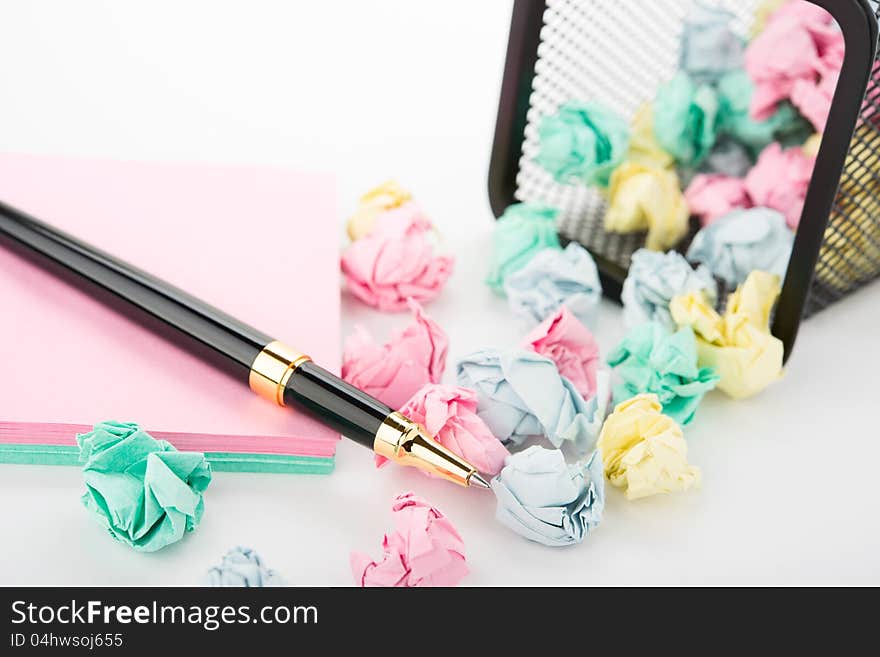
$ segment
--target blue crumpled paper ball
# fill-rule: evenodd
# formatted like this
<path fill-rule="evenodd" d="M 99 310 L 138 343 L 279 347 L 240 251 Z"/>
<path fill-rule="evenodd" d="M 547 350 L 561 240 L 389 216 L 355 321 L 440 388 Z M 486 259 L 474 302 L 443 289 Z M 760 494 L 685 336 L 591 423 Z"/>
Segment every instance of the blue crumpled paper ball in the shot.
<path fill-rule="evenodd" d="M 520 444 L 529 437 L 544 435 L 556 448 L 570 440 L 582 454 L 594 445 L 606 413 L 609 394 L 608 372 L 599 372 L 597 376 L 597 393 L 586 402 L 570 381 L 559 374 L 556 364 L 550 359 L 534 352 L 522 349 L 501 350 L 487 349 L 468 355 L 457 364 L 457 376 L 459 385 L 476 391 L 478 398 L 477 413 L 499 440 L 506 443 Z"/>
<path fill-rule="evenodd" d="M 491 486 L 497 500 L 496 517 L 501 523 L 527 539 L 553 547 L 579 544 L 601 522 L 605 501 L 603 464 L 599 452 L 595 451 L 586 462 L 568 465 L 561 451 L 532 446 L 521 452 L 511 455 L 502 471 L 492 480 Z"/>
<path fill-rule="evenodd" d="M 755 160 L 750 150 L 738 141 L 727 136 L 720 136 L 710 152 L 697 169 L 679 169 L 679 174 L 683 183 L 683 187 L 687 187 L 697 173 L 720 174 L 735 178 L 744 178 L 754 165 Z"/>
<path fill-rule="evenodd" d="M 253 549 L 239 546 L 231 549 L 224 556 L 220 564 L 209 569 L 206 574 L 203 582 L 204 586 L 221 587 L 269 587 L 286 585 L 284 579 L 274 571 L 266 567 L 261 558 Z"/>
<path fill-rule="evenodd" d="M 556 114 L 544 117 L 539 125 L 539 151 L 535 159 L 538 164 L 552 175 L 558 183 L 580 183 L 607 187 L 612 171 L 623 161 L 629 147 L 630 131 L 628 123 L 620 116 L 611 110 L 596 103 L 580 103 L 572 101 L 562 105 Z"/>
<path fill-rule="evenodd" d="M 506 280 L 510 275 L 523 267 L 539 252 L 545 249 L 561 250 L 556 227 L 556 219 L 559 213 L 558 209 L 534 203 L 516 203 L 509 206 L 497 221 L 493 235 L 493 245 L 486 283 L 497 293 L 503 293 Z"/>
<path fill-rule="evenodd" d="M 663 407 L 663 412 L 682 425 L 689 423 L 705 393 L 714 388 L 719 378 L 712 368 L 699 368 L 698 361 L 696 339 L 691 327 L 685 326 L 673 334 L 657 322 L 649 322 L 632 328 L 608 357 L 608 361 L 620 378 L 620 383 L 614 386 L 614 405 L 618 404 L 642 393 L 655 393 Z"/>
<path fill-rule="evenodd" d="M 740 69 L 744 66 L 745 43 L 731 28 L 735 15 L 723 9 L 698 4 L 689 14 L 684 23 L 681 44 L 680 68 L 688 73 L 697 84 L 714 83 L 727 72 Z"/>
<path fill-rule="evenodd" d="M 633 254 L 627 277 L 624 282 L 621 297 L 624 308 L 624 324 L 629 328 L 654 320 L 672 332 L 676 327 L 670 312 L 669 305 L 674 297 L 696 291 L 704 291 L 710 303 L 714 305 L 717 295 L 717 285 L 708 268 L 701 266 L 694 270 L 682 255 L 674 251 L 663 253 L 642 249 L 638 250 Z"/>
<path fill-rule="evenodd" d="M 524 318 L 532 324 L 538 324 L 564 305 L 584 324 L 589 327 L 594 326 L 602 293 L 602 289 L 596 264 L 589 252 L 579 244 L 571 241 L 564 250 L 547 249 L 537 252 L 527 264 L 507 278 L 505 288 L 509 306 L 515 315 Z"/>
<path fill-rule="evenodd" d="M 77 436 L 87 492 L 82 496 L 83 504 L 114 538 L 139 551 L 152 552 L 178 541 L 199 524 L 204 511 L 203 493 L 211 482 L 211 469 L 203 454 L 177 451 L 169 442 L 155 439 L 135 424 L 109 421 L 95 425 L 92 431 Z"/>
<path fill-rule="evenodd" d="M 778 275 L 784 279 L 794 240 L 794 233 L 787 227 L 785 215 L 769 208 L 758 207 L 749 209 L 734 210 L 701 229 L 695 236 L 687 252 L 688 261 L 705 264 L 714 275 L 725 282 L 731 289 L 743 283 L 752 270 L 759 270 Z"/>

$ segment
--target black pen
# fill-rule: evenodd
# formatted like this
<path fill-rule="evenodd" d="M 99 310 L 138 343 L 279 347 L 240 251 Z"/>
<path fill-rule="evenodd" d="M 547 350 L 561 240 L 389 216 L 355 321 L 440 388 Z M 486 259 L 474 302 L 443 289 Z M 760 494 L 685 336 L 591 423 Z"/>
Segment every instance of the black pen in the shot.
<path fill-rule="evenodd" d="M 307 356 L 158 278 L 20 211 L 0 202 L 0 243 L 32 261 L 86 290 L 128 315 L 249 384 L 254 392 L 279 405 L 297 408 L 350 439 L 395 462 L 421 469 L 463 486 L 490 487 L 475 467 L 434 440 L 422 426 L 319 366 Z M 309 312 L 293 307 L 290 312 Z"/>

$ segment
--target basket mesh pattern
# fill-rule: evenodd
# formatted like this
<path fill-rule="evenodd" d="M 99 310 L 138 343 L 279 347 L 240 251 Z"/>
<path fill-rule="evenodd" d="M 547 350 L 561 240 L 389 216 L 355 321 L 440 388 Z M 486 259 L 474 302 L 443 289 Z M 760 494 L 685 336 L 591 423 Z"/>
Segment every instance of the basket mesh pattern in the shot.
<path fill-rule="evenodd" d="M 760 0 L 662 0 L 646 3 L 593 0 L 547 0 L 517 181 L 516 199 L 523 201 L 541 202 L 560 209 L 559 232 L 565 238 L 582 242 L 598 259 L 606 272 L 623 279 L 632 253 L 644 244 L 644 234 L 619 235 L 605 232 L 602 225 L 605 211 L 604 200 L 595 188 L 577 184 L 559 184 L 533 160 L 539 149 L 538 127 L 543 116 L 554 114 L 561 103 L 571 99 L 598 100 L 630 121 L 642 105 L 653 100 L 658 86 L 678 70 L 680 41 L 685 19 L 698 3 L 725 9 L 735 15 L 733 30 L 744 37 L 749 35 Z M 807 315 L 818 310 L 880 275 L 880 128 L 864 122 L 855 135 L 817 268 Z M 880 71 L 870 85 L 863 115 L 880 111 Z M 678 248 L 686 248 L 689 237 Z"/>
<path fill-rule="evenodd" d="M 812 314 L 880 276 L 880 126 L 877 121 L 880 116 L 880 61 L 878 61 L 868 86 L 860 120 L 851 143 L 837 195 L 832 210 L 817 263 L 813 285 L 804 315 Z M 880 12 L 876 3 L 872 3 L 878 16 Z"/>

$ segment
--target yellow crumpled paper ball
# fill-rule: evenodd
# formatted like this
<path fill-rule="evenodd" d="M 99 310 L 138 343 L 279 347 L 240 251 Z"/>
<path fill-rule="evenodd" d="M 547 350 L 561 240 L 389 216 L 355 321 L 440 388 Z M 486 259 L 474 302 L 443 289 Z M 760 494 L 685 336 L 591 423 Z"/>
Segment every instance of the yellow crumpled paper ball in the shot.
<path fill-rule="evenodd" d="M 688 232 L 689 209 L 681 190 L 679 179 L 674 171 L 632 161 L 628 161 L 619 166 L 611 176 L 608 193 L 609 205 L 603 222 L 607 232 L 627 233 L 647 230 L 646 248 L 657 251 L 664 251 L 676 245 Z"/>
<path fill-rule="evenodd" d="M 411 193 L 394 180 L 389 180 L 368 191 L 360 197 L 358 207 L 348 220 L 347 231 L 349 237 L 353 242 L 366 236 L 372 231 L 377 216 L 384 211 L 399 207 L 412 199 Z"/>
<path fill-rule="evenodd" d="M 654 131 L 653 107 L 649 104 L 643 104 L 633 117 L 629 149 L 626 160 L 649 166 L 664 169 L 670 169 L 674 164 L 674 158 L 658 144 Z"/>
<path fill-rule="evenodd" d="M 700 468 L 689 464 L 687 460 L 687 446 L 681 428 L 673 419 L 663 413 L 658 397 L 654 394 L 641 394 L 617 405 L 611 415 L 606 419 L 597 442 L 603 461 L 606 475 L 612 485 L 625 489 L 625 498 L 632 500 L 663 493 L 683 491 L 699 485 L 701 478 Z"/>
<path fill-rule="evenodd" d="M 754 21 L 749 35 L 753 38 L 763 31 L 769 19 L 781 6 L 785 4 L 788 0 L 764 0 L 757 8 L 754 13 Z"/>
<path fill-rule="evenodd" d="M 700 291 L 674 298 L 669 306 L 672 317 L 678 326 L 691 326 L 696 335 L 699 367 L 712 367 L 720 377 L 717 387 L 735 399 L 745 398 L 756 394 L 781 376 L 783 359 L 783 343 L 769 332 L 770 313 L 781 290 L 778 276 L 759 271 L 752 271 L 746 280 L 729 298 L 724 316 L 718 315 Z"/>
<path fill-rule="evenodd" d="M 814 133 L 803 145 L 802 150 L 806 156 L 814 158 L 817 157 L 822 141 L 822 134 L 818 133 Z"/>

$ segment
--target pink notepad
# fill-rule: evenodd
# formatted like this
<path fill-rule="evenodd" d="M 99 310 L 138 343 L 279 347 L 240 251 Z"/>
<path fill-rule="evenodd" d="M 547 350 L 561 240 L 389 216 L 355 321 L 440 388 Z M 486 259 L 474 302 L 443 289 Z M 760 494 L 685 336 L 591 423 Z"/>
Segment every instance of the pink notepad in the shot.
<path fill-rule="evenodd" d="M 339 371 L 339 281 L 333 180 L 330 176 L 289 172 L 278 168 L 175 164 L 158 164 L 0 154 L 0 196 L 2 200 L 173 283 L 238 318 L 308 354 L 328 369 Z M 88 425 L 107 419 L 134 421 L 174 442 L 174 434 L 183 434 L 181 448 L 217 452 L 248 452 L 325 457 L 333 456 L 338 435 L 303 415 L 273 405 L 252 393 L 243 382 L 233 379 L 0 246 L 0 437 L 0 441 L 73 445 L 68 425 Z"/>

